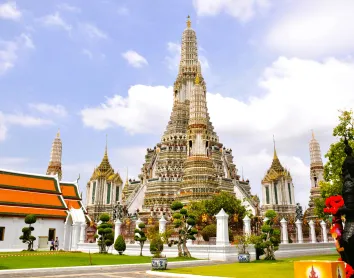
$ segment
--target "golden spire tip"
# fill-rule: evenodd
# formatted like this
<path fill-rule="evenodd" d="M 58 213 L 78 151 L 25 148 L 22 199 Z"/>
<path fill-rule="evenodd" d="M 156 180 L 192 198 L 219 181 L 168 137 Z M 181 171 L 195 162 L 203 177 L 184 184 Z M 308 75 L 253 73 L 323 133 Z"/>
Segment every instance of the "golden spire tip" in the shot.
<path fill-rule="evenodd" d="M 58 128 L 57 134 L 57 138 L 61 137 L 60 136 L 60 128 Z"/>
<path fill-rule="evenodd" d="M 200 82 L 199 73 L 198 75 L 197 73 L 195 80 L 195 84 L 198 84 L 199 86 Z"/>
<path fill-rule="evenodd" d="M 187 27 L 190 28 L 191 26 L 191 22 L 189 14 L 187 17 Z"/>
<path fill-rule="evenodd" d="M 275 138 L 273 134 L 273 138 L 274 152 L 274 158 L 278 157 L 277 156 L 275 142 Z"/>
<path fill-rule="evenodd" d="M 312 128 L 311 132 L 312 130 L 312 139 L 315 139 L 314 130 Z"/>

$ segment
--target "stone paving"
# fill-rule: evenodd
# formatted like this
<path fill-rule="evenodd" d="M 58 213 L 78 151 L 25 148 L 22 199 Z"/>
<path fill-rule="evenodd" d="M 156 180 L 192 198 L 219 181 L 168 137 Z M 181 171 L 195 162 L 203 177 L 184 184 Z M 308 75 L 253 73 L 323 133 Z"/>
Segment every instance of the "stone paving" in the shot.
<path fill-rule="evenodd" d="M 28 270 L 28 272 L 24 272 L 20 270 L 16 272 L 7 273 L 0 271 L 1 278 L 18 278 L 22 277 L 31 278 L 63 278 L 72 277 L 89 278 L 100 277 L 133 278 L 138 277 L 145 278 L 163 277 L 161 276 L 155 276 L 146 274 L 146 270 L 151 270 L 151 265 L 143 264 L 142 265 L 116 266 L 98 267 L 100 266 L 89 267 L 85 267 L 58 268 L 38 270 Z M 179 262 L 167 264 L 169 269 L 181 267 L 186 267 L 208 265 L 221 264 L 226 262 L 204 261 L 197 261 L 193 262 Z"/>

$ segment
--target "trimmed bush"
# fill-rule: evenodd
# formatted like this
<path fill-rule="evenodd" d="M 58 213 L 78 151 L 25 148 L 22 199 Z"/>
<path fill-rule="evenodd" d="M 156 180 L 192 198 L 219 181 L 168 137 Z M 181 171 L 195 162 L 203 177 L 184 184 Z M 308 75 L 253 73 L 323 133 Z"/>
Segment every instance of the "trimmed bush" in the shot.
<path fill-rule="evenodd" d="M 216 226 L 215 224 L 211 224 L 206 226 L 205 226 L 201 232 L 202 238 L 203 236 L 204 241 L 209 241 L 210 237 L 216 237 Z"/>
<path fill-rule="evenodd" d="M 119 235 L 116 240 L 114 246 L 115 249 L 121 256 L 122 254 L 126 249 L 126 244 L 124 239 L 122 235 Z"/>

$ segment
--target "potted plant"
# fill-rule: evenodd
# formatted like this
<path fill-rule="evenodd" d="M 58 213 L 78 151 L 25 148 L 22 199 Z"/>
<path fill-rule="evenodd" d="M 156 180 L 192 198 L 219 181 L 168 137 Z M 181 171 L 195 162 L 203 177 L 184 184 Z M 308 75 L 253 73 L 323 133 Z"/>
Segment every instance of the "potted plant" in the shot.
<path fill-rule="evenodd" d="M 152 270 L 166 270 L 167 266 L 167 260 L 166 256 L 162 256 L 161 254 L 163 250 L 163 244 L 162 235 L 160 235 L 158 231 L 152 235 L 150 233 L 151 238 L 150 243 L 150 251 L 153 256 L 152 259 Z"/>
<path fill-rule="evenodd" d="M 250 255 L 248 251 L 247 252 L 247 248 L 250 243 L 250 237 L 247 235 L 237 235 L 235 239 L 235 243 L 237 247 L 239 252 L 238 255 L 238 261 L 241 263 L 246 263 L 250 262 Z"/>
<path fill-rule="evenodd" d="M 114 246 L 115 250 L 120 254 L 118 255 L 122 255 L 123 253 L 126 249 L 126 244 L 124 239 L 122 235 L 119 235 L 116 240 Z"/>

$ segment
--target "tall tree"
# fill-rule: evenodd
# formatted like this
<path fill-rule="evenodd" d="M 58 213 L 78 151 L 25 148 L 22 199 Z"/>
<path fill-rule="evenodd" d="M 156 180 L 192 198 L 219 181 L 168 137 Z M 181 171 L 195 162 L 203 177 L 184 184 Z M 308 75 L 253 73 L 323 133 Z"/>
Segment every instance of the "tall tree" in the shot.
<path fill-rule="evenodd" d="M 318 217 L 323 218 L 327 217 L 323 212 L 325 205 L 325 200 L 329 197 L 335 195 L 342 195 L 342 165 L 344 160 L 346 156 L 344 150 L 344 140 L 346 137 L 349 142 L 350 146 L 354 148 L 354 121 L 353 110 L 348 111 L 340 111 L 341 113 L 339 117 L 339 123 L 333 130 L 333 136 L 339 137 L 339 141 L 331 144 L 329 149 L 325 156 L 328 160 L 324 167 L 324 180 L 319 183 L 320 187 L 321 197 L 315 200 L 315 212 Z"/>

